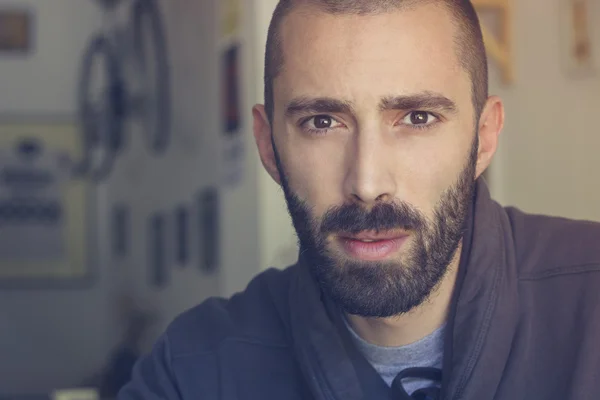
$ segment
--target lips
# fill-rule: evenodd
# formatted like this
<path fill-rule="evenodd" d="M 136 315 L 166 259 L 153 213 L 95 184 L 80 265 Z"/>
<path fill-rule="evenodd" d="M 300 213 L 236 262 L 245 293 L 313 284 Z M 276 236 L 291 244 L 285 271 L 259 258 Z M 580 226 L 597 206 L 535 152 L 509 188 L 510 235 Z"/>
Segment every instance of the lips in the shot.
<path fill-rule="evenodd" d="M 408 235 L 392 232 L 376 232 L 369 231 L 363 232 L 357 234 L 349 235 L 339 235 L 347 239 L 368 242 L 399 239 Z"/>
<path fill-rule="evenodd" d="M 398 251 L 402 246 L 408 237 L 406 233 L 390 232 L 361 232 L 361 233 L 349 235 L 343 234 L 338 237 L 345 251 L 352 257 L 367 261 L 380 261 L 389 257 Z"/>

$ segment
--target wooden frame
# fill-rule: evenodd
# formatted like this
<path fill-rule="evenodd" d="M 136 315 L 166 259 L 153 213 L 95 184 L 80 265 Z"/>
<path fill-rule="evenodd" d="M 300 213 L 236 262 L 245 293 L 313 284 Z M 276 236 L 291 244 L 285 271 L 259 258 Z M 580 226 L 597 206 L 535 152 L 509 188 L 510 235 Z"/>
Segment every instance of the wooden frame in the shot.
<path fill-rule="evenodd" d="M 479 11 L 491 11 L 499 15 L 501 21 L 499 38 L 492 35 L 488 29 L 482 24 L 482 32 L 486 48 L 492 60 L 497 63 L 502 73 L 503 82 L 507 84 L 514 82 L 514 68 L 512 56 L 512 0 L 473 0 L 472 2 L 475 8 Z"/>

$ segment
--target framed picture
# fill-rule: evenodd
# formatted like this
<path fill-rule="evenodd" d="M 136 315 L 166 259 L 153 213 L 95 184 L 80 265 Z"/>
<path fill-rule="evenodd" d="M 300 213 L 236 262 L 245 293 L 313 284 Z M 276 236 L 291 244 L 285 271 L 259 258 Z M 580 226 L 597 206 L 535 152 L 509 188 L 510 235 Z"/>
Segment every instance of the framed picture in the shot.
<path fill-rule="evenodd" d="M 91 184 L 73 174 L 73 160 L 78 159 L 81 152 L 78 136 L 77 123 L 69 119 L 49 118 L 9 118 L 0 116 L 0 285 L 4 288 L 57 288 L 86 285 L 92 283 L 94 263 L 96 259 L 94 212 L 95 207 Z"/>
<path fill-rule="evenodd" d="M 189 213 L 188 208 L 184 205 L 180 205 L 175 210 L 174 220 L 175 224 L 175 230 L 174 228 L 175 238 L 176 262 L 182 267 L 186 266 L 189 260 Z"/>
<path fill-rule="evenodd" d="M 482 32 L 487 54 L 489 55 L 490 61 L 494 63 L 499 70 L 502 81 L 506 84 L 512 84 L 515 79 L 515 68 L 513 58 L 512 40 L 513 22 L 513 0 L 472 0 L 472 3 L 478 13 L 481 23 Z"/>
<path fill-rule="evenodd" d="M 238 44 L 234 44 L 224 50 L 222 62 L 222 96 L 223 130 L 226 135 L 234 135 L 238 133 L 241 124 L 240 75 L 241 71 L 240 66 L 240 53 Z"/>
<path fill-rule="evenodd" d="M 561 6 L 559 16 L 560 14 L 561 51 L 562 65 L 567 75 L 572 76 L 586 76 L 592 74 L 596 71 L 598 59 L 598 55 L 594 53 L 594 47 L 593 38 L 597 36 L 593 34 L 592 30 L 596 28 L 592 22 L 593 8 L 597 6 L 600 11 L 600 7 L 596 2 L 588 0 L 558 0 Z"/>
<path fill-rule="evenodd" d="M 165 288 L 168 283 L 167 255 L 166 238 L 166 223 L 164 215 L 158 212 L 149 217 L 147 229 L 148 229 L 148 254 L 149 260 L 148 264 L 150 269 L 149 273 L 150 286 L 160 289 Z"/>
<path fill-rule="evenodd" d="M 0 8 L 0 53 L 7 52 L 27 52 L 31 49 L 32 35 L 32 19 L 29 11 L 21 9 L 4 9 Z"/>
<path fill-rule="evenodd" d="M 222 0 L 218 2 L 221 9 L 221 35 L 224 37 L 231 37 L 239 34 L 241 27 L 241 23 L 243 12 L 241 0 Z"/>
<path fill-rule="evenodd" d="M 223 120 L 221 157 L 220 180 L 227 186 L 234 186 L 238 184 L 243 180 L 245 167 L 246 155 L 245 140 L 241 134 L 242 126 L 242 115 L 241 111 L 242 103 L 240 86 L 241 82 L 241 48 L 240 44 L 234 42 L 224 47 L 223 51 L 222 82 L 222 118 Z"/>
<path fill-rule="evenodd" d="M 219 252 L 220 254 L 220 222 L 219 197 L 217 187 L 208 187 L 200 192 L 197 199 L 198 209 L 198 225 L 201 257 L 199 257 L 201 270 L 208 273 L 214 272 L 218 269 L 220 261 Z"/>
<path fill-rule="evenodd" d="M 112 228 L 111 226 L 112 235 L 111 240 L 113 252 L 113 256 L 117 258 L 125 258 L 129 252 L 130 240 L 130 223 L 131 225 L 129 207 L 125 204 L 117 204 L 113 207 L 112 214 Z"/>

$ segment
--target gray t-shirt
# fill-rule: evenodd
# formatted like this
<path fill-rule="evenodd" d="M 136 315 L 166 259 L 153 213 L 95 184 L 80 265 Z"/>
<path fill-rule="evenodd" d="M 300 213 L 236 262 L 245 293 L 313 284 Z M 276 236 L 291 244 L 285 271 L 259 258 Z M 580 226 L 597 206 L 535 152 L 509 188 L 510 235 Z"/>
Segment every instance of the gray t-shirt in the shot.
<path fill-rule="evenodd" d="M 416 367 L 429 367 L 442 368 L 444 340 L 444 325 L 429 335 L 418 341 L 405 346 L 397 347 L 384 347 L 372 344 L 367 342 L 358 335 L 344 318 L 356 346 L 389 386 L 390 386 L 398 373 L 407 368 Z M 432 386 L 440 386 L 439 382 L 435 382 L 425 379 L 421 379 L 408 378 L 402 380 L 405 390 L 410 394 L 419 389 Z"/>

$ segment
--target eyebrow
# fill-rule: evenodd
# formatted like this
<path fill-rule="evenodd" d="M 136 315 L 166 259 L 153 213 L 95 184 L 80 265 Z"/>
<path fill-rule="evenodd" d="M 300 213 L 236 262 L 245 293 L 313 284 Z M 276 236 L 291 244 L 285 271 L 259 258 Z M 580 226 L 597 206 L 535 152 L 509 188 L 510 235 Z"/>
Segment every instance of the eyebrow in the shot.
<path fill-rule="evenodd" d="M 444 111 L 450 113 L 457 113 L 457 107 L 454 101 L 440 94 L 426 91 L 421 93 L 409 95 L 385 97 L 381 101 L 379 107 L 379 111 L 394 110 L 433 110 Z"/>
<path fill-rule="evenodd" d="M 351 102 L 343 101 L 332 98 L 323 97 L 317 98 L 300 97 L 292 100 L 285 109 L 285 116 L 290 117 L 299 114 L 317 114 L 322 113 L 326 114 L 331 113 L 338 113 L 353 114 L 353 106 Z"/>

